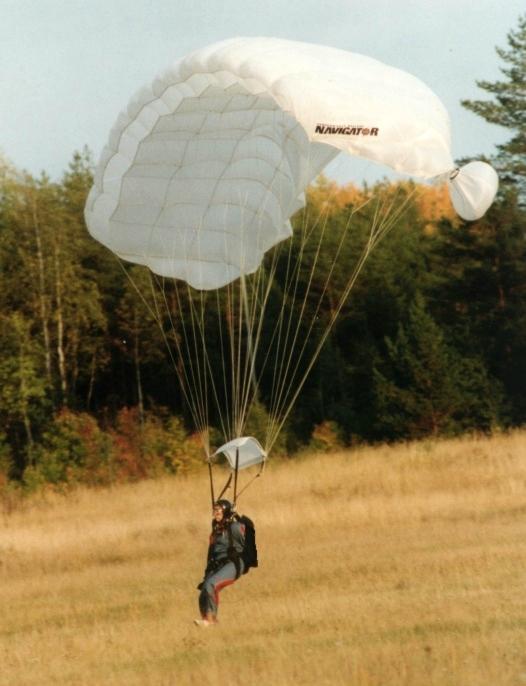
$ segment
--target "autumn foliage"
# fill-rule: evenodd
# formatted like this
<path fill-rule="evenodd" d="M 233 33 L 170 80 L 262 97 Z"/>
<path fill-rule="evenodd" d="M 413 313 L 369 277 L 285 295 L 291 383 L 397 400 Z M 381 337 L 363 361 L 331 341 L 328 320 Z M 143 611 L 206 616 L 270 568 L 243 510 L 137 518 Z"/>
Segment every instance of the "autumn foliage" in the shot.
<path fill-rule="evenodd" d="M 106 429 L 102 428 L 93 416 L 85 412 L 76 412 L 66 409 L 60 411 L 44 435 L 33 464 L 27 467 L 24 473 L 25 484 L 31 489 L 44 483 L 58 485 L 86 484 L 94 486 L 133 481 L 158 476 L 164 473 L 182 473 L 190 471 L 203 460 L 199 441 L 186 433 L 179 419 L 167 415 L 161 409 L 157 414 L 149 413 L 141 420 L 137 408 L 124 407 L 120 410 L 114 424 Z"/>

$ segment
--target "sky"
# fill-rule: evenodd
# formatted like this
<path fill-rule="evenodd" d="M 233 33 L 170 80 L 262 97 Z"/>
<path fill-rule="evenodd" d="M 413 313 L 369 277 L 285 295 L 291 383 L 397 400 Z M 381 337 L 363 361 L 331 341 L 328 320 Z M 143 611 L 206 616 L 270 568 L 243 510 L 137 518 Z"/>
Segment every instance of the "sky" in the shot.
<path fill-rule="evenodd" d="M 225 38 L 240 36 L 271 36 L 323 44 L 368 55 L 414 74 L 438 94 L 451 115 L 454 158 L 492 156 L 496 144 L 508 140 L 511 132 L 486 122 L 459 105 L 462 99 L 487 99 L 488 95 L 476 86 L 476 80 L 499 80 L 502 63 L 494 47 L 508 48 L 506 34 L 518 26 L 518 17 L 526 11 L 523 0 L 0 0 L 0 153 L 18 168 L 38 176 L 43 170 L 53 179 L 60 179 L 75 151 L 87 146 L 97 160 L 117 115 L 141 86 L 152 81 L 156 74 L 189 52 Z M 386 168 L 340 156 L 328 169 L 328 175 L 343 183 L 392 177 Z"/>

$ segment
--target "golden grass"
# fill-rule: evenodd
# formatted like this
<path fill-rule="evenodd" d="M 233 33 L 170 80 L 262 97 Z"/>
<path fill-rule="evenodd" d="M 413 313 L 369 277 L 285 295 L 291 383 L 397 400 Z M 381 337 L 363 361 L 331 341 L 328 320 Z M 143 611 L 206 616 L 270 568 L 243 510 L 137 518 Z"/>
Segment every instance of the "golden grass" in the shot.
<path fill-rule="evenodd" d="M 14 686 L 57 684 L 175 686 L 190 684 L 407 686 L 526 685 L 526 432 L 500 436 L 358 449 L 339 454 L 270 463 L 265 477 L 243 496 L 241 505 L 256 521 L 261 565 L 222 593 L 219 626 L 203 630 L 193 626 L 209 527 L 207 474 L 97 491 L 79 490 L 68 496 L 47 496 L 5 517 L 0 526 L 0 684 Z"/>

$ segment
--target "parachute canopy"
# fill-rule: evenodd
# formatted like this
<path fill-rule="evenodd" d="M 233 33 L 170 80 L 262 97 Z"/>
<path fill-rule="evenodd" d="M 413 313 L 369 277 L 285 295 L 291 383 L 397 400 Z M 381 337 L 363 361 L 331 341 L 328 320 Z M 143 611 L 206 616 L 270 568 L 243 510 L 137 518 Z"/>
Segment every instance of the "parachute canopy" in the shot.
<path fill-rule="evenodd" d="M 197 289 L 215 289 L 257 269 L 268 249 L 291 235 L 290 216 L 304 204 L 304 189 L 340 151 L 375 161 L 418 178 L 448 178 L 455 210 L 468 221 L 480 217 L 492 203 L 497 187 L 497 176 L 490 166 L 479 161 L 456 171 L 451 154 L 449 117 L 442 103 L 431 90 L 414 76 L 367 57 L 328 47 L 271 38 L 234 38 L 194 52 L 169 68 L 135 96 L 114 125 L 100 161 L 86 207 L 86 222 L 92 235 L 126 261 L 147 265 L 155 274 L 184 280 Z"/>

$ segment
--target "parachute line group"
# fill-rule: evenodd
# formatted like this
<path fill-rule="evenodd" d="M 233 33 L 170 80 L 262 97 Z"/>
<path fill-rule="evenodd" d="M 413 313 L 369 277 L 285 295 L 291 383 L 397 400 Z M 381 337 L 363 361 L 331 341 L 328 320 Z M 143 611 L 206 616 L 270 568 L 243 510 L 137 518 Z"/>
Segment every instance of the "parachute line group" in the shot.
<path fill-rule="evenodd" d="M 276 38 L 233 38 L 195 51 L 174 64 L 137 94 L 118 118 L 103 149 L 84 213 L 89 232 L 121 259 L 149 269 L 149 286 L 139 268 L 122 265 L 152 317 L 161 328 L 184 398 L 209 458 L 211 453 L 210 427 L 218 428 L 226 441 L 241 437 L 246 427 L 265 415 L 264 451 L 272 450 L 299 394 L 371 252 L 397 221 L 411 199 L 411 192 L 387 192 L 382 200 L 364 191 L 363 198 L 375 207 L 351 207 L 346 225 L 335 238 L 329 235 L 328 211 L 312 218 L 309 205 L 294 232 L 290 221 L 305 204 L 305 190 L 340 152 L 384 165 L 410 176 L 447 183 L 454 208 L 465 220 L 477 220 L 488 209 L 497 191 L 498 179 L 492 166 L 476 160 L 458 169 L 452 157 L 450 123 L 446 108 L 430 88 L 414 76 L 372 58 L 324 46 Z M 360 248 L 352 238 L 352 257 L 347 244 L 355 222 L 366 216 L 370 222 L 368 237 Z M 331 281 L 337 274 L 338 288 L 332 288 Z"/>
<path fill-rule="evenodd" d="M 148 270 L 148 293 L 144 292 L 133 277 L 133 270 L 120 260 L 123 270 L 161 330 L 176 376 L 195 425 L 198 429 L 207 458 L 211 456 L 209 429 L 211 421 L 218 420 L 223 437 L 242 436 L 253 405 L 260 400 L 260 379 L 267 374 L 269 391 L 265 403 L 268 416 L 265 436 L 261 438 L 267 453 L 271 451 L 338 317 L 370 254 L 396 223 L 417 191 L 417 186 L 408 193 L 374 197 L 371 193 L 361 204 L 351 210 L 321 281 L 319 268 L 320 256 L 327 258 L 326 245 L 329 211 L 322 211 L 314 218 L 304 211 L 300 228 L 296 231 L 297 251 L 293 241 L 280 243 L 268 253 L 266 261 L 255 273 L 241 276 L 238 280 L 214 291 L 197 290 L 182 281 L 159 276 Z M 343 248 L 353 225 L 353 220 L 369 203 L 374 203 L 374 211 L 367 239 L 353 264 L 346 265 L 347 279 L 313 350 L 308 346 L 314 329 L 320 322 L 320 314 L 335 269 L 339 266 Z M 262 335 L 270 296 L 275 283 L 276 270 L 284 262 L 279 310 L 274 316 L 271 334 L 261 350 Z M 211 341 L 207 330 L 211 318 L 217 335 Z M 313 252 L 309 261 L 304 258 L 308 247 Z M 219 362 L 219 369 L 211 359 L 211 350 Z"/>

